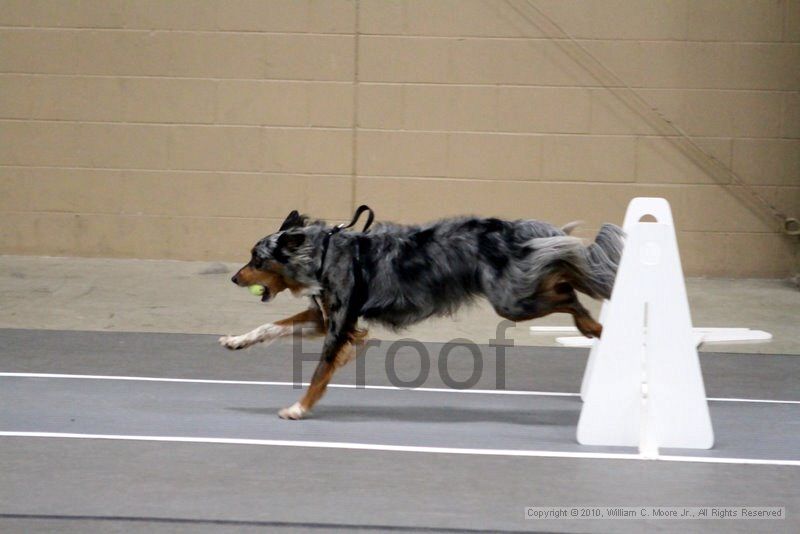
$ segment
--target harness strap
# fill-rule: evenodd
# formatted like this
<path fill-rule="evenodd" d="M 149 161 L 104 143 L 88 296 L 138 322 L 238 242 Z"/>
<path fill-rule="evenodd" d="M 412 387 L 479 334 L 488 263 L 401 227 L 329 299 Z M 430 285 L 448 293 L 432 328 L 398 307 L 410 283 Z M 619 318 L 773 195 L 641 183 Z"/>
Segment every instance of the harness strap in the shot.
<path fill-rule="evenodd" d="M 374 214 L 373 210 L 366 205 L 360 205 L 356 210 L 350 223 L 347 226 L 339 225 L 336 227 L 340 229 L 345 229 L 353 227 L 357 223 L 359 218 L 365 211 L 369 212 L 367 220 L 361 232 L 366 232 L 374 221 Z"/>
<path fill-rule="evenodd" d="M 374 211 L 366 205 L 361 205 L 356 210 L 349 224 L 345 225 L 343 223 L 334 227 L 325 234 L 323 241 L 323 247 L 320 265 L 316 273 L 317 280 L 321 280 L 328 249 L 331 237 L 342 230 L 351 228 L 356 225 L 360 217 L 365 211 L 369 211 L 367 220 L 361 232 L 367 232 L 374 220 Z M 354 257 L 354 261 L 360 261 L 360 258 Z"/>

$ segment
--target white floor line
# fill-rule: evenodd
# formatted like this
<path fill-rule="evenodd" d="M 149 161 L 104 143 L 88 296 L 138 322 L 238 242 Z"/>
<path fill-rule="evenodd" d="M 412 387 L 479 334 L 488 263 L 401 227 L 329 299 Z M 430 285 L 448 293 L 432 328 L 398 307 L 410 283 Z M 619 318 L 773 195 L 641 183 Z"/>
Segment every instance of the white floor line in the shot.
<path fill-rule="evenodd" d="M 653 458 L 631 453 L 573 452 L 535 450 L 487 449 L 391 445 L 360 443 L 312 441 L 253 439 L 169 436 L 118 435 L 65 433 L 0 431 L 0 437 L 54 438 L 162 442 L 272 446 L 381 451 L 489 456 L 562 458 L 577 459 L 637 460 L 703 463 L 740 464 L 787 466 L 800 467 L 800 461 L 739 458 L 729 458 L 667 455 Z"/>
<path fill-rule="evenodd" d="M 0 373 L 0 377 L 45 378 L 138 381 L 217 384 L 248 385 L 281 386 L 294 386 L 294 382 L 266 381 L 248 381 L 201 379 L 190 379 L 147 377 L 121 376 L 93 375 L 51 374 L 41 373 Z M 393 386 L 367 385 L 359 386 L 351 384 L 329 384 L 327 388 L 384 390 L 393 391 L 412 391 L 442 393 L 456 393 L 512 395 L 549 396 L 564 396 L 573 397 L 580 395 L 577 393 L 532 391 L 512 390 L 458 389 L 440 388 L 404 388 Z M 310 384 L 306 382 L 299 384 L 304 387 Z"/>
<path fill-rule="evenodd" d="M 295 386 L 293 382 L 269 381 L 254 381 L 170 378 L 127 376 L 101 375 L 77 375 L 69 374 L 0 372 L 0 377 L 37 378 L 78 379 L 103 380 L 137 381 L 212 384 L 277 386 Z M 441 393 L 453 393 L 503 395 L 569 397 L 578 397 L 580 393 L 540 391 L 510 390 L 462 389 L 436 388 L 403 388 L 392 386 L 340 384 L 329 384 L 328 388 L 382 390 L 395 391 L 411 391 Z M 770 404 L 800 404 L 800 400 L 751 399 L 745 398 L 718 398 L 710 397 L 706 400 L 718 402 L 761 403 Z M 310 384 L 305 382 L 300 384 L 304 387 Z"/>

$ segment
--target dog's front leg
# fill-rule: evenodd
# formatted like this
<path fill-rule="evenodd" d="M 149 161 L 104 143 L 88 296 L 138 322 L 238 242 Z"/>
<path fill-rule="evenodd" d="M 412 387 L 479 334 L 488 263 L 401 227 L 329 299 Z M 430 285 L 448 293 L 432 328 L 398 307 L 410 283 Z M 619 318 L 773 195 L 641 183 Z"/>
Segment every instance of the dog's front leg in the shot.
<path fill-rule="evenodd" d="M 284 419 L 300 420 L 309 412 L 324 393 L 336 369 L 348 361 L 354 349 L 353 342 L 358 336 L 354 320 L 348 317 L 345 309 L 334 314 L 329 318 L 327 331 L 322 350 L 321 358 L 312 377 L 311 382 L 302 399 L 291 406 L 279 411 L 279 416 Z"/>
<path fill-rule="evenodd" d="M 270 342 L 280 337 L 291 335 L 296 328 L 313 327 L 315 333 L 320 334 L 324 332 L 322 312 L 317 308 L 310 308 L 295 315 L 275 322 L 262 325 L 247 333 L 236 336 L 224 336 L 219 338 L 219 344 L 231 350 L 236 350 L 246 348 L 260 342 Z"/>

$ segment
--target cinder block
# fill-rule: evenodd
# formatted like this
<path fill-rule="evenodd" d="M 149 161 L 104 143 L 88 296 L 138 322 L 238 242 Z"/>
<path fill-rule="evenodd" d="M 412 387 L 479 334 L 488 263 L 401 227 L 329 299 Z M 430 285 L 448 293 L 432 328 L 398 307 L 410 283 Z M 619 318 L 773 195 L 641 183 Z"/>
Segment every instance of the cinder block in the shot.
<path fill-rule="evenodd" d="M 353 106 L 353 85 L 347 82 L 311 82 L 232 80 L 221 80 L 218 84 L 216 99 L 217 121 L 224 124 L 245 124 L 279 126 L 299 126 L 348 127 L 352 124 Z"/>
<path fill-rule="evenodd" d="M 600 39 L 680 40 L 686 37 L 688 6 L 692 0 L 543 0 L 536 3 L 539 8 L 575 38 Z M 518 0 L 514 3 L 525 4 Z"/>
<path fill-rule="evenodd" d="M 49 0 L 1 0 L 0 5 L 0 26 L 53 27 L 96 28 L 122 28 L 126 21 L 124 3 L 120 1 L 98 0 L 80 0 L 69 2 L 61 2 Z"/>
<path fill-rule="evenodd" d="M 731 86 L 744 89 L 761 89 L 794 90 L 800 89 L 800 74 L 795 67 L 800 59 L 800 47 L 794 45 L 777 43 L 773 44 L 735 44 L 736 56 L 735 70 L 728 75 L 735 79 L 731 81 Z"/>
<path fill-rule="evenodd" d="M 86 74 L 140 76 L 165 76 L 217 78 L 335 80 L 352 80 L 354 65 L 353 36 L 327 35 L 192 32 L 102 31 L 64 31 L 61 40 L 74 39 L 73 56 L 64 58 L 76 65 L 68 71 Z M 46 45 L 21 43 L 22 49 L 36 50 Z M 64 72 L 64 66 L 47 66 L 46 72 Z M 53 46 L 51 32 L 44 32 L 44 43 Z"/>
<path fill-rule="evenodd" d="M 211 30 L 224 29 L 218 22 L 225 19 L 226 12 L 235 11 L 235 0 L 231 0 L 227 2 L 211 1 L 173 0 L 166 2 L 158 0 L 121 0 L 124 27 L 130 29 L 177 30 Z M 223 3 L 229 4 L 230 10 L 219 9 Z"/>
<path fill-rule="evenodd" d="M 626 84 L 636 88 L 675 88 L 682 87 L 687 83 L 686 64 L 687 44 L 681 41 L 648 41 L 604 40 L 583 43 L 586 49 Z M 597 85 L 596 81 L 591 85 Z"/>
<path fill-rule="evenodd" d="M 639 137 L 637 141 L 636 175 L 639 182 L 657 183 L 714 184 L 720 183 L 721 174 L 713 174 L 709 164 L 702 158 L 695 158 L 693 151 L 682 148 L 687 145 L 679 138 L 647 137 Z M 726 166 L 730 166 L 732 147 L 731 139 L 721 139 L 705 138 L 695 140 L 695 143 Z M 730 181 L 726 178 L 723 183 Z"/>
<path fill-rule="evenodd" d="M 120 258 L 196 260 L 230 260 L 245 257 L 255 241 L 280 224 L 278 219 L 169 217 L 100 214 L 72 214 L 16 212 L 12 213 L 0 213 L 0 242 L 6 254 L 38 254 Z"/>
<path fill-rule="evenodd" d="M 359 30 L 365 34 L 382 34 L 387 35 L 391 34 L 398 35 L 405 33 L 405 0 L 360 0 L 359 7 Z"/>
<path fill-rule="evenodd" d="M 167 144 L 168 134 L 166 126 L 55 122 L 14 122 L 5 124 L 0 130 L 0 161 L 7 165 L 40 166 L 64 166 L 142 169 L 167 169 Z"/>
<path fill-rule="evenodd" d="M 603 88 L 594 88 L 589 90 L 591 94 L 590 110 L 591 108 L 590 133 L 595 134 L 634 134 L 651 135 L 657 133 L 657 129 L 639 112 L 628 104 L 627 98 L 621 90 L 614 90 Z M 648 95 L 644 92 L 640 91 L 645 101 L 649 101 Z"/>
<path fill-rule="evenodd" d="M 351 82 L 337 83 L 313 83 L 306 85 L 306 94 L 308 101 L 308 117 L 307 122 L 309 126 L 332 127 L 352 127 L 354 118 L 354 86 Z"/>
<path fill-rule="evenodd" d="M 642 98 L 668 120 L 690 135 L 704 137 L 775 137 L 780 135 L 781 123 L 782 93 L 768 91 L 692 90 L 681 89 L 648 89 L 639 91 Z M 674 130 L 651 123 L 653 133 L 664 135 L 675 135 Z"/>
<path fill-rule="evenodd" d="M 443 36 L 508 37 L 531 36 L 542 36 L 541 32 L 529 24 L 524 23 L 519 14 L 504 2 L 496 0 L 404 0 L 402 7 L 404 18 L 404 32 L 410 35 Z M 370 8 L 375 9 L 374 2 L 369 2 Z"/>
<path fill-rule="evenodd" d="M 367 82 L 447 82 L 450 40 L 430 38 L 409 38 L 393 36 L 379 36 L 363 35 L 359 41 L 359 80 Z"/>
<path fill-rule="evenodd" d="M 784 29 L 784 41 L 797 43 L 800 42 L 800 0 L 786 0 L 786 17 Z"/>
<path fill-rule="evenodd" d="M 357 181 L 357 203 L 368 203 L 387 219 L 403 222 L 424 222 L 444 216 L 474 213 L 479 215 L 509 218 L 534 218 L 560 225 L 575 220 L 584 220 L 587 228 L 598 227 L 603 222 L 614 222 L 621 224 L 625 208 L 630 198 L 630 188 L 605 184 L 572 184 L 517 181 L 497 182 L 482 180 L 369 177 L 361 177 Z M 398 203 L 396 198 L 403 198 L 406 202 Z M 448 202 L 456 197 L 459 202 Z"/>
<path fill-rule="evenodd" d="M 786 217 L 800 218 L 800 185 L 795 184 L 787 186 L 755 186 L 755 190 L 769 202 L 776 209 Z M 783 224 L 776 219 L 776 224 Z"/>
<path fill-rule="evenodd" d="M 611 136 L 553 135 L 544 137 L 543 160 L 543 180 L 566 181 L 629 182 L 635 181 L 635 165 L 636 141 L 634 137 Z"/>
<path fill-rule="evenodd" d="M 782 115 L 783 119 L 783 123 L 781 132 L 783 137 L 796 139 L 800 138 L 800 92 L 792 92 L 790 93 L 784 93 L 784 102 Z"/>
<path fill-rule="evenodd" d="M 64 32 L 71 34 L 75 42 L 76 50 L 75 67 L 72 73 L 96 75 L 153 76 L 181 76 L 185 73 L 174 61 L 174 55 L 179 49 L 179 45 L 191 37 L 199 40 L 199 34 L 134 31 L 117 30 L 113 31 L 85 31 L 69 30 Z M 219 57 L 208 54 L 204 59 L 210 63 Z M 193 53 L 202 54 L 209 52 L 196 47 Z M 213 40 L 212 34 L 207 34 L 206 41 Z M 197 63 L 202 60 L 195 58 L 190 63 Z"/>
<path fill-rule="evenodd" d="M 248 79 L 338 80 L 352 81 L 354 71 L 354 36 L 294 34 L 220 33 L 180 33 L 172 32 L 163 46 L 170 54 L 171 71 L 173 75 L 184 76 Z"/>
<path fill-rule="evenodd" d="M 215 17 L 219 29 L 238 31 L 318 33 L 353 33 L 355 26 L 355 0 L 233 0 L 216 2 Z"/>
<path fill-rule="evenodd" d="M 30 28 L 7 28 L 0 30 L 0 45 L 4 51 L 0 56 L 0 72 L 11 73 L 47 73 L 70 74 L 75 73 L 78 63 L 78 45 L 75 32 L 71 31 L 45 30 Z"/>
<path fill-rule="evenodd" d="M 727 245 L 725 249 L 727 253 L 724 264 L 725 268 L 719 270 L 719 276 L 732 276 L 726 273 L 732 272 L 733 276 L 742 277 L 784 278 L 796 273 L 796 241 L 777 233 L 751 233 L 731 233 L 727 235 Z"/>
<path fill-rule="evenodd" d="M 243 171 L 257 171 L 263 169 L 263 130 L 253 127 L 203 126 L 182 126 L 170 127 L 169 150 L 169 168 L 178 170 Z"/>
<path fill-rule="evenodd" d="M 407 129 L 465 131 L 492 131 L 498 128 L 497 97 L 494 87 L 463 86 L 459 85 L 405 85 L 403 102 L 405 111 L 403 127 Z"/>
<path fill-rule="evenodd" d="M 771 0 L 706 0 L 699 2 L 689 2 L 687 39 L 703 41 L 747 41 L 752 42 L 781 41 L 783 31 L 784 3 Z"/>
<path fill-rule="evenodd" d="M 746 206 L 729 187 L 694 185 L 692 186 L 681 186 L 680 202 L 674 203 L 672 207 L 674 216 L 680 229 L 688 231 L 736 232 L 768 232 L 773 231 L 772 221 L 759 212 L 753 211 Z"/>
<path fill-rule="evenodd" d="M 780 137 L 781 127 L 782 94 L 776 92 L 754 91 L 685 91 L 682 95 L 684 106 L 683 112 L 679 120 L 681 125 L 692 135 L 703 136 L 767 137 Z"/>
<path fill-rule="evenodd" d="M 0 112 L 3 118 L 85 121 L 117 121 L 122 119 L 122 91 L 117 80 L 106 78 L 92 78 L 65 76 L 32 75 L 0 75 L 0 91 L 4 96 L 0 101 Z"/>
<path fill-rule="evenodd" d="M 110 80 L 121 94 L 122 103 L 117 120 L 132 122 L 183 123 L 213 124 L 215 120 L 215 104 L 217 85 L 215 81 L 209 80 L 162 78 L 151 78 L 129 78 L 115 79 L 99 78 L 101 80 Z M 98 78 L 89 78 L 94 81 Z"/>
<path fill-rule="evenodd" d="M 453 177 L 485 179 L 520 180 L 537 180 L 542 178 L 543 141 L 541 136 L 532 135 L 502 134 L 453 133 L 448 135 L 448 162 L 447 175 Z"/>
<path fill-rule="evenodd" d="M 466 38 L 449 41 L 450 45 L 449 75 L 445 81 L 455 83 L 498 84 L 549 84 L 552 72 L 546 69 L 546 53 L 547 41 L 523 39 L 490 39 Z"/>
<path fill-rule="evenodd" d="M 716 232 L 678 231 L 677 236 L 682 268 L 685 276 L 736 276 L 731 274 L 734 270 L 738 272 L 739 268 L 735 265 L 726 264 L 730 257 L 727 249 L 729 245 L 729 234 Z"/>
<path fill-rule="evenodd" d="M 107 170 L 9 167 L 0 178 L 0 211 L 19 211 L 167 216 L 281 218 L 292 209 L 327 219 L 342 219 L 349 216 L 351 208 L 350 177 L 317 175 L 280 175 L 276 174 Z"/>
<path fill-rule="evenodd" d="M 260 151 L 264 154 L 264 165 L 263 170 L 272 172 L 326 174 L 350 174 L 352 170 L 352 132 L 348 129 L 299 128 L 295 129 L 267 128 L 264 132 L 264 143 Z"/>
<path fill-rule="evenodd" d="M 447 134 L 439 133 L 362 130 L 358 132 L 358 175 L 395 176 L 445 176 L 447 171 Z"/>
<path fill-rule="evenodd" d="M 358 121 L 360 127 L 370 129 L 402 129 L 404 125 L 405 108 L 404 103 L 405 86 L 400 84 L 360 83 L 358 90 Z"/>
<path fill-rule="evenodd" d="M 402 128 L 413 130 L 448 130 L 453 129 L 451 125 L 456 115 L 454 101 L 460 86 L 450 85 L 426 85 L 404 84 L 402 101 L 403 111 L 403 119 Z"/>
<path fill-rule="evenodd" d="M 800 140 L 778 139 L 735 139 L 733 143 L 733 170 L 743 178 L 747 183 L 763 185 L 798 185 L 800 181 Z"/>
<path fill-rule="evenodd" d="M 694 42 L 686 44 L 686 70 L 683 87 L 703 89 L 716 88 L 720 89 L 797 90 L 800 86 L 800 69 L 795 68 L 800 60 L 800 47 L 786 43 L 717 43 Z"/>
<path fill-rule="evenodd" d="M 498 89 L 499 127 L 500 131 L 556 133 L 588 133 L 590 129 L 591 114 L 589 90 L 582 88 L 505 87 Z"/>

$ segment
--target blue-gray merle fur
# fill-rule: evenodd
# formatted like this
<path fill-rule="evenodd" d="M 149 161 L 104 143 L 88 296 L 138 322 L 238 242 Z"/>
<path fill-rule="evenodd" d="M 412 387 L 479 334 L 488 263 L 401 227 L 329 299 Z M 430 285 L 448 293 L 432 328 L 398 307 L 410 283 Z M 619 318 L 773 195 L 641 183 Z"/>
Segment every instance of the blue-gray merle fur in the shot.
<path fill-rule="evenodd" d="M 423 225 L 378 224 L 367 232 L 343 231 L 329 235 L 326 255 L 323 250 L 330 227 L 321 221 L 312 221 L 292 211 L 278 232 L 259 241 L 253 251 L 252 263 L 256 268 L 270 260 L 280 263 L 285 276 L 306 287 L 308 294 L 321 299 L 328 312 L 327 336 L 323 349 L 323 359 L 333 358 L 361 318 L 396 328 L 403 328 L 432 316 L 450 314 L 460 306 L 480 296 L 486 297 L 499 315 L 513 321 L 528 320 L 555 312 L 572 313 L 580 330 L 587 335 L 599 335 L 600 331 L 580 321 L 582 317 L 599 327 L 577 300 L 575 289 L 597 299 L 610 297 L 623 245 L 623 231 L 613 224 L 603 225 L 594 242 L 585 247 L 581 240 L 550 224 L 534 220 L 507 221 L 495 218 L 463 217 L 449 218 Z"/>
<path fill-rule="evenodd" d="M 323 221 L 310 221 L 293 210 L 277 232 L 259 241 L 253 249 L 251 260 L 231 280 L 239 286 L 258 279 L 252 273 L 267 275 L 277 291 L 285 287 L 311 295 L 311 309 L 283 321 L 283 325 L 312 320 L 318 332 L 325 334 L 321 357 L 304 398 L 279 414 L 286 418 L 301 418 L 321 397 L 336 368 L 347 361 L 346 345 L 359 342 L 365 334 L 356 327 L 360 318 L 400 329 L 435 315 L 449 314 L 478 296 L 486 297 L 500 316 L 517 322 L 559 312 L 571 313 L 579 330 L 587 336 L 601 336 L 602 328 L 577 299 L 576 290 L 598 299 L 610 296 L 623 245 L 623 230 L 613 225 L 603 225 L 594 242 L 586 246 L 578 239 L 568 235 L 569 227 L 562 229 L 534 220 L 507 221 L 494 218 L 462 217 L 445 219 L 418 227 L 384 223 L 365 233 L 327 226 Z M 264 301 L 271 297 L 265 285 Z M 281 276 L 283 285 L 274 281 Z"/>

